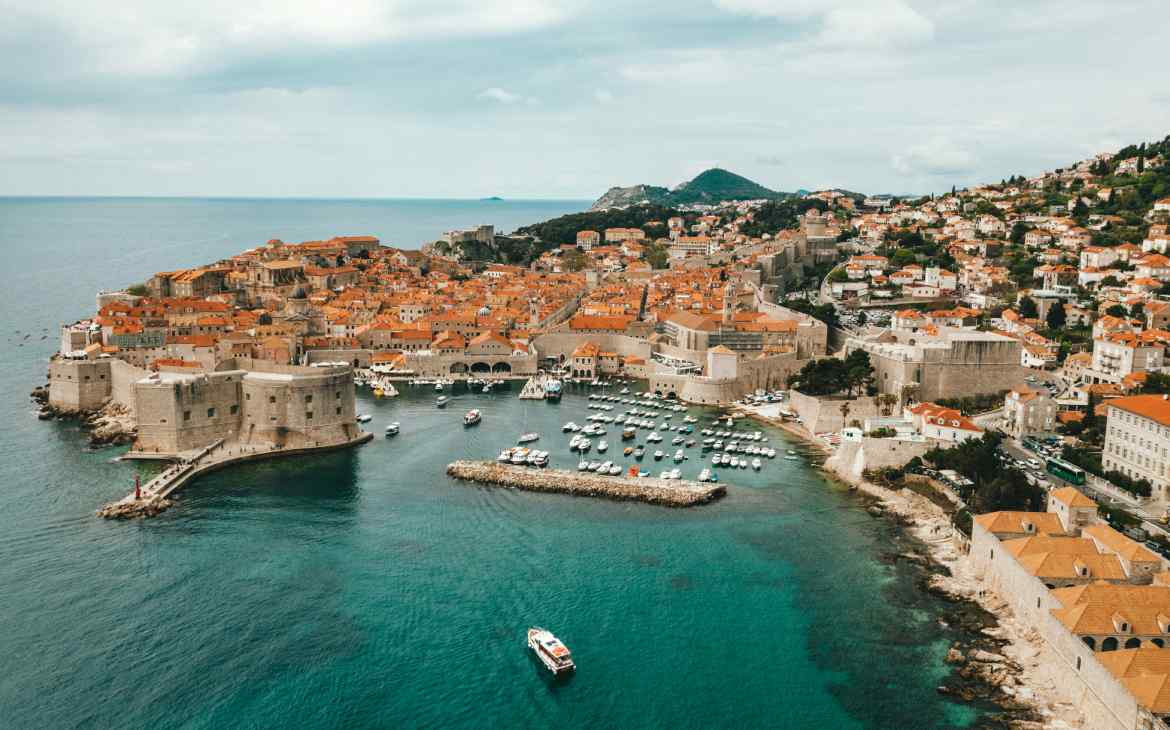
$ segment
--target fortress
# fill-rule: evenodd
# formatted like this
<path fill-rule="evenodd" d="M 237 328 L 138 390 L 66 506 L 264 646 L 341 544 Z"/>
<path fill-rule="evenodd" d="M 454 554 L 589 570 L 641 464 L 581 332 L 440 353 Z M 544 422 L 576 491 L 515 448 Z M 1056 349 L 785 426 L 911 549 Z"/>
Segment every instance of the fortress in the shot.
<path fill-rule="evenodd" d="M 59 358 L 50 362 L 49 405 L 60 413 L 95 411 L 114 401 L 130 410 L 139 429 L 132 455 L 177 456 L 219 441 L 262 449 L 299 449 L 336 446 L 350 442 L 362 435 L 355 418 L 353 375 L 350 366 L 302 367 L 240 357 L 222 361 L 214 371 L 176 372 L 171 370 L 147 371 L 115 359 L 79 360 Z"/>

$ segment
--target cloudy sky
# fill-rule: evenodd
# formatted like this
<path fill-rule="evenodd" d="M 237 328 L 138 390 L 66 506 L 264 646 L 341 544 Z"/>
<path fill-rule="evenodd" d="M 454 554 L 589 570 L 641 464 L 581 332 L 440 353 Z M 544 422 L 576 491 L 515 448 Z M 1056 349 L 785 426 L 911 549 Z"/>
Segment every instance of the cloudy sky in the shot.
<path fill-rule="evenodd" d="M 159 195 L 592 198 L 611 185 L 677 184 L 709 166 L 723 166 L 779 190 L 839 186 L 867 192 L 924 192 L 1057 167 L 1090 154 L 1170 133 L 1170 82 L 1167 78 L 1170 8 L 1166 3 L 990 0 L 689 0 L 635 2 L 599 0 L 350 0 L 341 3 L 309 0 L 112 0 L 0 0 L 0 195 Z"/>

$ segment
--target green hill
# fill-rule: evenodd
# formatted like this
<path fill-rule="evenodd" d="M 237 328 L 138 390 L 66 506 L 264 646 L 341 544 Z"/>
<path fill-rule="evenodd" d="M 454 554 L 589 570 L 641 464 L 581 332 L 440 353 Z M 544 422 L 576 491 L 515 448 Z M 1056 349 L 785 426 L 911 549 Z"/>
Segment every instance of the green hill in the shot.
<path fill-rule="evenodd" d="M 591 209 L 595 211 L 613 208 L 647 204 L 665 206 L 693 204 L 716 204 L 728 201 L 755 199 L 778 199 L 787 197 L 791 194 L 774 191 L 744 177 L 720 168 L 711 168 L 672 190 L 664 187 L 643 184 L 629 187 L 613 187 L 594 203 Z"/>

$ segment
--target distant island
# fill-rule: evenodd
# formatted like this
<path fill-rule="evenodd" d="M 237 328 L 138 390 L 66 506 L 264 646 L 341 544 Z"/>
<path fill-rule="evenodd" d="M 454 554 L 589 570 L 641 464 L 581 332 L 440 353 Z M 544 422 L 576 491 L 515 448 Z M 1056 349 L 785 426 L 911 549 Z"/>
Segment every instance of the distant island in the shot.
<path fill-rule="evenodd" d="M 791 193 L 774 191 L 742 176 L 720 168 L 711 168 L 673 189 L 644 184 L 627 187 L 612 187 L 595 202 L 590 210 L 594 211 L 645 204 L 669 207 L 679 205 L 702 204 L 716 205 L 724 202 L 762 199 L 775 200 L 790 197 Z"/>
<path fill-rule="evenodd" d="M 504 199 L 498 196 L 492 196 L 479 199 L 483 202 L 502 202 Z"/>

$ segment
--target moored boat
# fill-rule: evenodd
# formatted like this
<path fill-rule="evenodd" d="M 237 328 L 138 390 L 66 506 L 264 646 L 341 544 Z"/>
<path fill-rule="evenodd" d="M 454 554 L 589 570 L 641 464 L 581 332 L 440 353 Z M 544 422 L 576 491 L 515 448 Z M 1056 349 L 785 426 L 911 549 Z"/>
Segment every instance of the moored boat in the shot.
<path fill-rule="evenodd" d="M 540 434 L 533 432 L 529 432 L 521 435 L 518 439 L 518 444 L 524 444 L 536 441 L 540 438 Z"/>
<path fill-rule="evenodd" d="M 386 426 L 385 433 L 387 437 L 394 436 L 398 435 L 400 428 L 399 422 L 394 422 Z"/>
<path fill-rule="evenodd" d="M 482 418 L 481 412 L 477 409 L 472 409 L 465 414 L 463 421 L 464 425 L 467 426 L 475 425 L 481 422 Z"/>
<path fill-rule="evenodd" d="M 444 408 L 448 403 L 450 399 L 446 396 L 439 396 L 436 401 L 436 406 L 440 408 Z"/>
<path fill-rule="evenodd" d="M 361 414 L 356 417 L 356 420 L 360 423 L 364 423 L 368 422 L 372 420 L 372 416 L 368 414 Z"/>

